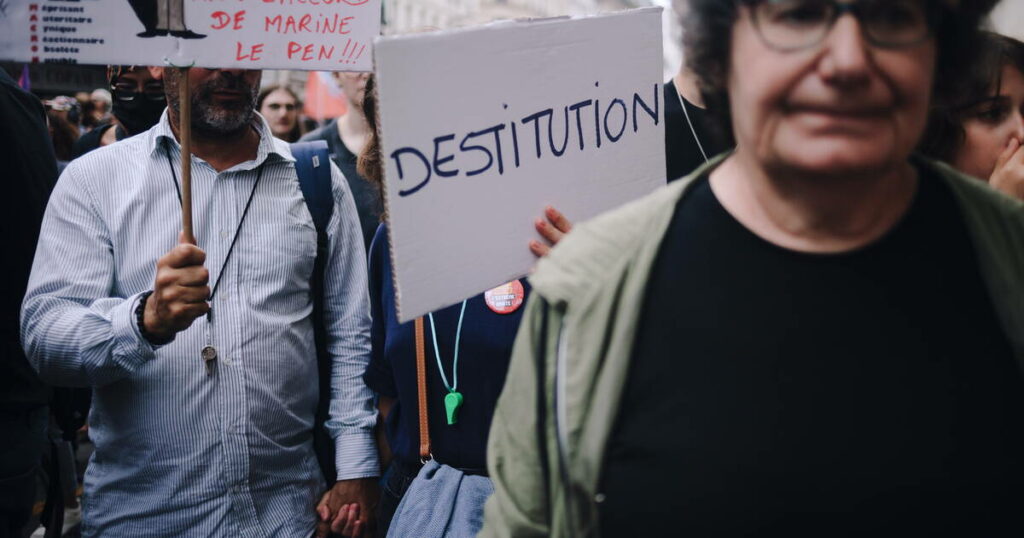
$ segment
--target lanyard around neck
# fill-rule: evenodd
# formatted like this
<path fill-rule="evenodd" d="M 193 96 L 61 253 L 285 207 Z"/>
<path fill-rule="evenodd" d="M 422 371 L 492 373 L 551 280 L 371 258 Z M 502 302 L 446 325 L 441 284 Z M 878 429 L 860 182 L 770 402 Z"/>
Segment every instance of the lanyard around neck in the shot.
<path fill-rule="evenodd" d="M 706 163 L 710 161 L 704 149 L 694 126 L 692 122 L 686 105 L 686 101 L 683 97 L 680 91 L 676 87 L 676 93 L 684 113 L 685 118 L 694 139 L 703 158 Z"/>
<path fill-rule="evenodd" d="M 240 231 L 244 223 L 247 216 L 255 194 L 263 174 L 263 163 L 258 166 L 257 176 L 247 200 L 240 219 L 235 231 L 223 263 L 218 273 L 217 278 L 211 289 L 211 293 L 208 299 L 211 303 L 222 280 L 224 270 L 227 266 L 238 239 Z M 181 191 L 171 155 L 169 150 L 166 154 L 172 178 L 180 204 L 181 204 Z M 207 316 L 212 319 L 212 307 Z"/>
<path fill-rule="evenodd" d="M 432 312 L 428 316 L 430 321 L 435 357 L 443 384 L 448 391 L 444 398 L 447 422 L 449 426 L 457 423 L 458 412 L 462 405 L 464 399 L 461 393 L 457 391 L 458 379 L 458 363 L 461 334 L 467 301 L 465 299 L 462 303 L 456 334 L 454 349 L 452 384 L 450 386 L 444 371 L 437 341 L 436 329 Z"/>
<path fill-rule="evenodd" d="M 443 367 L 439 350 L 434 319 L 432 313 L 428 314 L 430 322 L 433 344 L 435 352 L 435 357 L 442 380 L 443 384 L 449 392 L 456 392 L 458 384 L 458 362 L 461 333 L 466 305 L 465 299 L 462 303 L 456 334 L 454 349 L 452 384 L 449 383 Z"/>

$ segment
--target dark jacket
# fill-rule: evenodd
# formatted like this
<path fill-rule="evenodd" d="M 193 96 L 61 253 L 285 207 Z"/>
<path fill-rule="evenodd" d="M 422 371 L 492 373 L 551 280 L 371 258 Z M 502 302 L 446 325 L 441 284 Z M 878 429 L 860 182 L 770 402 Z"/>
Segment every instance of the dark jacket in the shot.
<path fill-rule="evenodd" d="M 19 338 L 19 315 L 34 256 L 40 228 L 49 195 L 55 184 L 57 175 L 56 159 L 46 124 L 45 112 L 38 98 L 20 89 L 7 73 L 0 69 L 0 138 L 0 160 L 5 168 L 4 179 L 5 192 L 2 203 L 0 233 L 5 242 L 3 287 L 0 296 L 0 410 L 26 410 L 45 405 L 50 396 L 25 357 Z"/>

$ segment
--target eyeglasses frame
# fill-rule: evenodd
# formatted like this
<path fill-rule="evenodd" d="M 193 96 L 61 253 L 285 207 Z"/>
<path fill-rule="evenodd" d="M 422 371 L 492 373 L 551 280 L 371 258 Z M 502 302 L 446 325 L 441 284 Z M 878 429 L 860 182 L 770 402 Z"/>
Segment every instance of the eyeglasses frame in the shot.
<path fill-rule="evenodd" d="M 920 38 L 906 43 L 889 43 L 879 40 L 872 36 L 863 20 L 863 7 L 859 1 L 849 2 L 841 2 L 837 0 L 822 0 L 830 3 L 835 9 L 826 29 L 819 38 L 809 44 L 791 47 L 784 47 L 770 41 L 766 36 L 759 20 L 757 6 L 771 0 L 748 0 L 743 2 L 750 8 L 751 20 L 756 32 L 764 45 L 771 49 L 781 52 L 796 52 L 813 48 L 821 45 L 832 31 L 840 18 L 847 13 L 854 17 L 860 26 L 862 35 L 869 44 L 883 49 L 895 49 L 910 48 L 925 42 L 933 37 L 939 22 L 939 12 L 930 2 L 926 2 L 926 11 L 928 30 L 926 34 Z"/>

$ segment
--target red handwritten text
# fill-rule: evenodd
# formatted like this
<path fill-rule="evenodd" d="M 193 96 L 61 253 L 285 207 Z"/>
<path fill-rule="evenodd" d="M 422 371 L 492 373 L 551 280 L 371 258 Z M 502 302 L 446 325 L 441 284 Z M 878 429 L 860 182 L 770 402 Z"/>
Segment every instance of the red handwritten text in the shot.
<path fill-rule="evenodd" d="M 349 22 L 355 17 L 351 16 L 341 16 L 337 14 L 329 15 L 318 14 L 315 16 L 307 14 L 299 16 L 287 15 L 266 16 L 264 20 L 264 31 L 282 34 L 314 33 L 319 34 L 350 34 Z"/>
<path fill-rule="evenodd" d="M 263 43 L 252 45 L 253 46 L 244 45 L 240 42 L 236 42 L 236 61 L 250 60 L 255 62 L 261 60 L 260 54 L 264 51 L 264 45 Z"/>
<path fill-rule="evenodd" d="M 211 16 L 215 21 L 211 26 L 212 29 L 219 30 L 226 28 L 233 20 L 233 25 L 231 29 L 236 30 L 243 29 L 241 24 L 244 20 L 246 11 L 242 10 L 237 12 L 232 15 L 223 11 L 217 11 L 212 13 Z"/>
<path fill-rule="evenodd" d="M 287 46 L 287 55 L 288 59 L 292 59 L 296 58 L 302 61 L 325 60 L 329 60 L 333 56 L 335 48 L 333 46 L 309 44 L 304 45 L 290 40 Z"/>

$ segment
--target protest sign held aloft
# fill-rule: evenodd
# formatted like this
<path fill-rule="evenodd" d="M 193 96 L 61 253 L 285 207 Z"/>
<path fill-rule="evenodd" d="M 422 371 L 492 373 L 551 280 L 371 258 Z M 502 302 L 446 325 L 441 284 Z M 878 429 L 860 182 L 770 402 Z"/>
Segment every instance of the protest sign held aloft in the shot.
<path fill-rule="evenodd" d="M 88 2 L 70 2 L 66 0 L 25 0 L 7 4 L 0 12 L 0 55 L 4 59 L 25 62 L 158 65 L 165 63 L 203 67 L 260 69 L 295 69 L 341 71 L 368 71 L 372 69 L 371 41 L 379 33 L 381 0 L 92 0 Z"/>
<path fill-rule="evenodd" d="M 526 246 L 535 235 L 532 222 L 550 204 L 577 222 L 645 194 L 665 183 L 663 108 L 660 80 L 662 67 L 661 8 L 646 8 L 611 15 L 501 23 L 470 29 L 380 39 L 375 43 L 388 209 L 399 318 L 406 321 L 526 274 L 536 260 Z"/>

